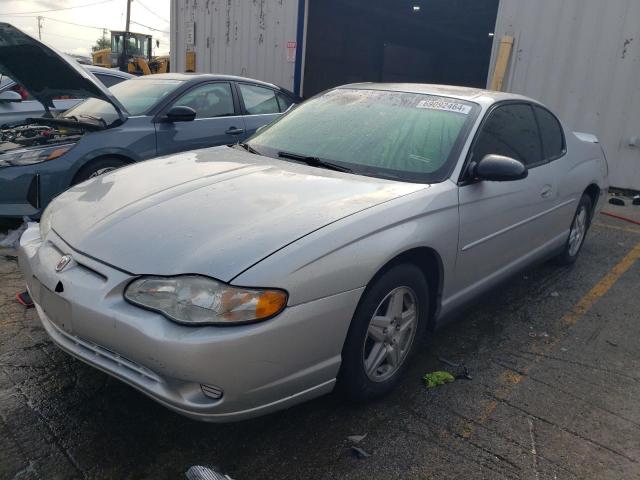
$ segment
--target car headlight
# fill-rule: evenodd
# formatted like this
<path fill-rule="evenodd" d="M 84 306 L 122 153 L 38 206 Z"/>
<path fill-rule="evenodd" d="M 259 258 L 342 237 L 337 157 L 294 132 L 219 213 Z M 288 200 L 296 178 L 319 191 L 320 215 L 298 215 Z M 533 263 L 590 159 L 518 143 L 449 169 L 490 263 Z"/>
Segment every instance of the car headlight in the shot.
<path fill-rule="evenodd" d="M 145 276 L 132 281 L 126 289 L 124 295 L 126 300 L 135 305 L 161 313 L 169 319 L 179 323 L 191 325 L 230 325 L 254 322 L 268 319 L 281 312 L 287 304 L 287 292 L 275 289 L 259 289 L 234 287 L 208 277 L 193 275 L 184 275 L 171 277 Z"/>
<path fill-rule="evenodd" d="M 68 144 L 42 147 L 32 148 L 27 148 L 18 150 L 10 151 L 0 155 L 0 166 L 21 166 L 39 163 L 55 159 L 60 157 L 69 151 L 75 144 Z"/>
<path fill-rule="evenodd" d="M 45 238 L 51 229 L 52 217 L 52 213 L 51 202 L 44 211 L 41 216 L 39 224 L 40 237 L 43 239 Z"/>

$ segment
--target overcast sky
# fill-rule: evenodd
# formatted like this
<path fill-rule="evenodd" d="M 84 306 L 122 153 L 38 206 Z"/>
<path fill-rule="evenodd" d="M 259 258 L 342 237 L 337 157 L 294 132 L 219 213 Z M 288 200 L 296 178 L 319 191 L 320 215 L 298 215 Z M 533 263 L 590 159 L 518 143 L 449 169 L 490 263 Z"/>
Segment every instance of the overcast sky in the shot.
<path fill-rule="evenodd" d="M 89 55 L 96 39 L 102 35 L 102 27 L 111 30 L 124 30 L 126 21 L 126 0 L 0 0 L 0 21 L 10 23 L 37 38 L 38 34 L 38 15 L 42 16 L 42 41 L 63 52 L 74 54 Z M 169 53 L 169 33 L 170 0 L 133 0 L 131 10 L 131 31 L 152 34 L 154 41 L 154 54 L 164 55 Z M 161 42 L 156 52 L 155 45 L 156 38 Z M 138 22 L 144 26 L 133 22 Z"/>

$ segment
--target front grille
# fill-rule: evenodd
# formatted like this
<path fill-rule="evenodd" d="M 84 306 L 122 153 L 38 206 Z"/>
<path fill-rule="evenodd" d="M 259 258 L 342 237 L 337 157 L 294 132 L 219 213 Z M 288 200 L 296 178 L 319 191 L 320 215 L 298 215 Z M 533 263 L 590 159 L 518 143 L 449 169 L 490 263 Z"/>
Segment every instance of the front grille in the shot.
<path fill-rule="evenodd" d="M 129 371 L 154 382 L 161 382 L 160 377 L 150 370 L 145 367 L 130 360 L 111 350 L 79 337 L 70 334 L 64 331 L 52 322 L 48 322 L 55 328 L 59 334 L 63 336 L 69 341 L 82 348 L 86 357 L 94 356 L 107 360 L 116 366 L 124 368 Z"/>

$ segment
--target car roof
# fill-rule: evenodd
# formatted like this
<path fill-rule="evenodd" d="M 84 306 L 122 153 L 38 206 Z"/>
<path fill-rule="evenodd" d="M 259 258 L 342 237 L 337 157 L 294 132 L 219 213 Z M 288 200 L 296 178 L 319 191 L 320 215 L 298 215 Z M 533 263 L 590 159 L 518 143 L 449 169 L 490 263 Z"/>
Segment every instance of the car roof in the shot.
<path fill-rule="evenodd" d="M 161 79 L 197 82 L 209 80 L 223 80 L 241 82 L 248 82 L 282 90 L 286 90 L 274 84 L 255 79 L 238 76 L 210 73 L 173 73 L 167 73 L 147 75 L 138 78 L 138 80 L 146 80 Z"/>
<path fill-rule="evenodd" d="M 407 83 L 382 83 L 364 82 L 341 86 L 340 88 L 365 89 L 374 90 L 404 92 L 448 97 L 470 101 L 474 101 L 478 103 L 489 104 L 506 100 L 524 100 L 537 103 L 535 100 L 521 95 L 505 92 L 494 91 L 483 89 L 450 85 Z"/>
<path fill-rule="evenodd" d="M 83 68 L 85 68 L 92 73 L 98 73 L 111 75 L 119 77 L 125 79 L 130 79 L 135 78 L 135 75 L 130 74 L 126 72 L 123 72 L 117 69 L 112 69 L 91 65 L 82 65 Z M 0 89 L 4 89 L 17 84 L 14 80 L 4 74 L 0 80 Z"/>
<path fill-rule="evenodd" d="M 92 73 L 97 73 L 108 74 L 122 78 L 129 79 L 136 76 L 126 72 L 122 72 L 122 71 L 116 68 L 107 68 L 98 66 L 90 65 L 84 65 L 82 66 Z"/>

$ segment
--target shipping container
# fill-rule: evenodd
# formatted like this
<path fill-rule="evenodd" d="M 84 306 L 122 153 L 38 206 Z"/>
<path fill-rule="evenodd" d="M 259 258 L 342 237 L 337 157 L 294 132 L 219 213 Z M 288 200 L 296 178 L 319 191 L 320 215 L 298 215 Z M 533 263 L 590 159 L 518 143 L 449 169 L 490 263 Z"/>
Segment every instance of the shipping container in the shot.
<path fill-rule="evenodd" d="M 610 163 L 612 186 L 640 190 L 640 21 L 640 2 L 636 0 L 421 0 L 223 0 L 171 0 L 171 66 L 178 71 L 216 72 L 248 76 L 280 85 L 306 97 L 340 84 L 365 81 L 441 83 L 480 87 L 499 86 L 504 90 L 525 94 L 541 101 L 557 112 L 570 130 L 596 133 L 603 144 Z M 504 82 L 494 83 L 496 71 L 504 74 Z"/>

